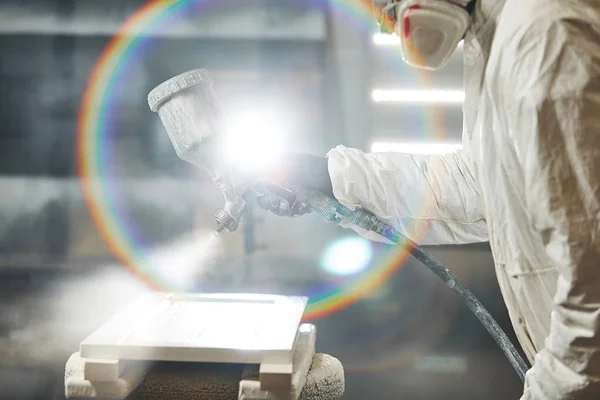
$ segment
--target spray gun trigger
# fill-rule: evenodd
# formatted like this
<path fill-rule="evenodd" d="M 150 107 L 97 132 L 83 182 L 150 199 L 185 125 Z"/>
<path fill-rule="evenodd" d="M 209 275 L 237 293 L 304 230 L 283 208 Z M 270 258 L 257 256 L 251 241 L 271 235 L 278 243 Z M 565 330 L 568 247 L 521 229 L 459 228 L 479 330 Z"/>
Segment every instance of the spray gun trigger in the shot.
<path fill-rule="evenodd" d="M 291 186 L 275 184 L 271 182 L 263 181 L 257 181 L 252 184 L 251 189 L 258 197 L 258 202 L 261 208 L 268 210 L 277 215 L 283 216 L 294 217 L 306 214 L 311 212 L 311 208 L 304 198 L 298 194 L 299 189 Z"/>

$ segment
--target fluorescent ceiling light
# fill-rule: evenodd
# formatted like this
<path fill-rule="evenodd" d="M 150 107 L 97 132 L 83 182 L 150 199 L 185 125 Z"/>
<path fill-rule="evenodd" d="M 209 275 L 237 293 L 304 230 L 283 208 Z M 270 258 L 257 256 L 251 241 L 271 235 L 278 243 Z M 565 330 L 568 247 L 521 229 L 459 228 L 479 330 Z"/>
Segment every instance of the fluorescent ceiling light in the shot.
<path fill-rule="evenodd" d="M 375 33 L 372 38 L 375 45 L 382 46 L 387 46 L 398 45 L 400 44 L 400 40 L 399 36 L 395 34 Z"/>
<path fill-rule="evenodd" d="M 375 89 L 372 93 L 372 100 L 377 103 L 388 102 L 396 103 L 400 102 L 407 103 L 463 103 L 465 96 L 464 91 L 460 90 L 405 90 L 383 89 Z"/>
<path fill-rule="evenodd" d="M 376 153 L 391 152 L 415 154 L 424 154 L 428 155 L 437 154 L 446 154 L 458 151 L 462 148 L 462 145 L 458 143 L 412 143 L 390 142 L 374 142 L 371 147 L 371 152 Z"/>
<path fill-rule="evenodd" d="M 397 34 L 393 33 L 391 34 L 387 34 L 378 32 L 372 35 L 372 39 L 373 43 L 378 46 L 395 46 L 400 44 L 400 38 Z M 458 44 L 457 48 L 461 49 L 463 46 L 463 39 Z"/>

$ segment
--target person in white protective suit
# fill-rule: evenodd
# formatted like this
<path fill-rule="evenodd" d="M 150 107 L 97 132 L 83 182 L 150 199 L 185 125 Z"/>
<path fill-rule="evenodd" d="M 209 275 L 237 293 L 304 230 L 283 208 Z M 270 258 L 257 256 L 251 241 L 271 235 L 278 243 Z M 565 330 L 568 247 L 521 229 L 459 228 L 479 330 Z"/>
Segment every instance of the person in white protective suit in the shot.
<path fill-rule="evenodd" d="M 288 158 L 281 180 L 329 191 L 345 206 L 367 208 L 408 236 L 424 229 L 426 233 L 411 238 L 421 244 L 460 244 L 489 241 L 492 249 L 498 281 L 518 338 L 532 365 L 526 376 L 523 400 L 568 400 L 600 399 L 600 2 L 589 0 L 453 0 L 401 0 L 382 7 L 395 20 L 405 60 L 413 66 L 432 68 L 442 67 L 460 40 L 464 39 L 464 81 L 465 87 L 463 149 L 453 154 L 424 156 L 399 153 L 370 154 L 340 145 L 329 152 L 326 159 L 307 155 Z M 263 207 L 283 216 L 294 214 L 267 197 L 259 200 Z M 430 208 L 421 205 L 429 200 Z"/>

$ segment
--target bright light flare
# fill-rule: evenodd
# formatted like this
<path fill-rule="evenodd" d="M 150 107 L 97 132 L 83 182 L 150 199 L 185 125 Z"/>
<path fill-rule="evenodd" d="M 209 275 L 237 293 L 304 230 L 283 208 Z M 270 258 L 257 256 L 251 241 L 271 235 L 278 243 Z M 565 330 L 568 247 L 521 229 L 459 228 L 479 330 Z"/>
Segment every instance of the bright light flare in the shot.
<path fill-rule="evenodd" d="M 225 155 L 230 163 L 248 170 L 261 170 L 271 165 L 283 154 L 285 142 L 284 137 L 290 128 L 280 113 L 269 106 L 262 109 L 252 109 L 230 114 L 225 129 Z"/>
<path fill-rule="evenodd" d="M 428 155 L 453 153 L 461 149 L 462 145 L 458 143 L 415 143 L 383 142 L 374 142 L 371 147 L 371 152 L 376 153 L 390 152 L 414 154 Z"/>
<path fill-rule="evenodd" d="M 366 239 L 359 237 L 351 237 L 341 239 L 331 244 L 325 251 L 321 260 L 321 266 L 327 272 L 334 275 L 351 275 L 359 273 L 363 271 L 368 267 L 373 255 L 373 251 L 371 243 Z"/>
<path fill-rule="evenodd" d="M 465 94 L 463 90 L 406 90 L 384 89 L 376 89 L 372 91 L 372 100 L 377 103 L 460 103 L 464 102 Z"/>

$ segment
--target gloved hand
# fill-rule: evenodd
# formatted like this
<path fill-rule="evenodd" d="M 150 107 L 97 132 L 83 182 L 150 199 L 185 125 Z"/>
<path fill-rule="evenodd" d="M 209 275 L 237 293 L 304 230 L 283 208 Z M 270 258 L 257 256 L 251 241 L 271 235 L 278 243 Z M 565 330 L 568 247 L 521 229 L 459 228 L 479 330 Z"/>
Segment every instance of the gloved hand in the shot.
<path fill-rule="evenodd" d="M 328 162 L 326 157 L 307 154 L 290 154 L 283 157 L 268 170 L 259 173 L 246 171 L 239 169 L 234 173 L 236 185 L 241 182 L 250 185 L 257 182 L 261 187 L 261 194 L 257 195 L 257 202 L 260 207 L 277 215 L 282 216 L 293 217 L 305 214 L 309 211 L 300 204 L 291 204 L 280 200 L 279 196 L 268 192 L 268 186 L 260 185 L 260 182 L 272 183 L 276 185 L 289 185 L 294 187 L 316 189 L 321 191 L 333 197 L 333 191 L 328 169 Z"/>

